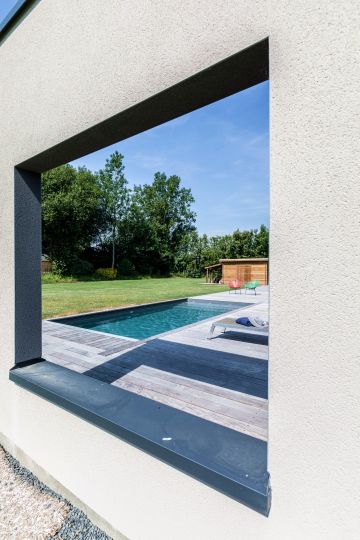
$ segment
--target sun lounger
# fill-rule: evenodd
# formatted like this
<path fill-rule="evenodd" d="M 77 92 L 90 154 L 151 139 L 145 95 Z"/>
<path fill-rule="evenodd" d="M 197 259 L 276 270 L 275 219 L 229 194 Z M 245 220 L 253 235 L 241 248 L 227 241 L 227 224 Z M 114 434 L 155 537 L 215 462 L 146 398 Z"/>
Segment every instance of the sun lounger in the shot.
<path fill-rule="evenodd" d="M 234 318 L 225 318 L 214 322 L 211 326 L 210 333 L 207 339 L 211 339 L 213 337 L 213 333 L 216 327 L 222 328 L 224 333 L 228 329 L 242 332 L 251 333 L 259 335 L 268 335 L 269 327 L 265 327 L 263 328 L 259 327 L 255 327 L 245 326 L 240 324 L 236 322 Z"/>

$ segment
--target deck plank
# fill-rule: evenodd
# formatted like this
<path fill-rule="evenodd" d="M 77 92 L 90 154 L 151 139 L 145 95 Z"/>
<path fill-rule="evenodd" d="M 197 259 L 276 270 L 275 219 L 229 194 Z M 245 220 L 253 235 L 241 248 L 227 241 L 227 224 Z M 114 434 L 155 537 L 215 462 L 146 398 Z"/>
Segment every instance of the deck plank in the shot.
<path fill-rule="evenodd" d="M 172 373 L 143 365 L 140 370 L 144 373 L 156 375 L 160 379 L 176 383 L 180 383 L 183 385 L 193 389 L 206 390 L 207 394 L 212 394 L 218 396 L 222 396 L 228 399 L 253 406 L 256 406 L 263 409 L 267 409 L 268 403 L 266 399 L 221 387 L 216 385 L 198 381 L 190 378 L 172 374 Z"/>
<path fill-rule="evenodd" d="M 125 338 L 92 331 L 87 329 L 77 328 L 64 324 L 48 321 L 43 321 L 44 345 L 45 354 L 50 355 L 53 349 L 60 345 L 69 352 L 75 353 L 74 347 L 78 349 L 77 354 L 82 354 L 89 357 L 102 357 L 104 363 L 110 357 L 118 354 L 137 345 L 137 341 L 129 340 Z"/>
<path fill-rule="evenodd" d="M 222 414 L 243 420 L 247 420 L 252 418 L 256 415 L 263 416 L 267 416 L 267 412 L 258 407 L 258 404 L 253 406 L 248 404 L 234 402 L 234 401 L 223 396 L 216 395 L 208 392 L 207 388 L 199 389 L 191 386 L 191 379 L 189 379 L 189 385 L 184 385 L 183 382 L 184 377 L 179 377 L 175 375 L 173 381 L 164 381 L 155 374 L 144 373 L 141 367 L 124 376 L 124 380 L 132 382 L 154 390 L 160 393 L 171 395 L 186 402 L 216 411 Z M 152 369 L 148 367 L 148 372 Z"/>
<path fill-rule="evenodd" d="M 126 351 L 117 357 L 116 356 L 105 365 L 109 366 L 120 365 L 129 372 L 137 368 L 141 365 L 146 365 L 160 370 L 203 382 L 264 398 L 267 398 L 267 362 L 263 360 L 225 352 L 220 352 L 197 345 L 181 344 L 160 339 L 156 339 L 139 345 L 135 348 Z"/>
<path fill-rule="evenodd" d="M 210 388 L 212 385 L 197 382 L 193 384 L 193 380 L 184 377 L 166 373 L 146 366 L 141 366 L 113 383 L 116 386 L 195 415 L 263 440 L 267 440 L 267 401 L 247 395 L 246 402 L 232 400 L 234 392 L 230 390 L 227 398 L 227 389 L 222 389 L 222 396 L 218 395 Z"/>

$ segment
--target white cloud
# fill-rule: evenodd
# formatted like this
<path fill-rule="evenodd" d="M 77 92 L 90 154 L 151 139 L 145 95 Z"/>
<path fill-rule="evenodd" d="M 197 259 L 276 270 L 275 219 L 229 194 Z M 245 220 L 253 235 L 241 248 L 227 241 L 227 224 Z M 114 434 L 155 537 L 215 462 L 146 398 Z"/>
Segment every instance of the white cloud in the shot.
<path fill-rule="evenodd" d="M 149 154 L 140 152 L 136 152 L 132 157 L 133 160 L 144 169 L 150 169 L 154 171 L 154 172 L 160 169 L 164 169 L 167 163 L 167 159 L 163 155 Z"/>

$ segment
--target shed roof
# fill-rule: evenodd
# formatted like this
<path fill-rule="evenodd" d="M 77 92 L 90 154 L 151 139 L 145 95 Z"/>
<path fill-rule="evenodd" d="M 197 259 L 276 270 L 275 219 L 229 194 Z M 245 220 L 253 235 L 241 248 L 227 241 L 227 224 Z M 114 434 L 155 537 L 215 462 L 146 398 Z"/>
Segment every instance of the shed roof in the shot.
<path fill-rule="evenodd" d="M 241 258 L 239 259 L 220 259 L 220 263 L 224 263 L 231 262 L 235 263 L 238 262 L 268 262 L 268 258 Z"/>

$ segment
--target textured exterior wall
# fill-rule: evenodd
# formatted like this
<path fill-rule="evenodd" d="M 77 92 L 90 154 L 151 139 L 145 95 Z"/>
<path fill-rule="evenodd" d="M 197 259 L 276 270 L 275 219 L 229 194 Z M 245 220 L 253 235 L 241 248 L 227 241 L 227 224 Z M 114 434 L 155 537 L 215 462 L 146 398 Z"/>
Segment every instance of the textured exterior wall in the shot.
<path fill-rule="evenodd" d="M 358 537 L 359 434 L 360 430 L 358 327 L 359 258 L 358 254 L 359 202 L 359 56 L 358 43 L 359 9 L 356 1 L 284 2 L 266 1 L 118 0 L 42 0 L 0 47 L 0 191 L 0 322 L 1 326 L 0 397 L 0 431 L 66 487 L 131 540 L 196 539 L 350 539 Z M 274 501 L 269 519 L 265 518 L 98 429 L 8 382 L 8 369 L 14 364 L 14 250 L 13 169 L 14 165 L 269 35 L 270 39 L 271 115 L 271 224 L 270 463 Z M 342 288 L 340 281 L 351 284 Z"/>
<path fill-rule="evenodd" d="M 283 526 L 297 528 L 291 538 L 355 538 L 359 533 L 359 503 L 358 488 L 360 465 L 360 360 L 358 332 L 353 330 L 359 327 L 360 255 L 359 251 L 360 199 L 359 91 L 360 87 L 359 4 L 354 1 L 337 2 L 324 0 L 316 3 L 288 2 L 270 2 L 271 158 L 271 230 L 270 277 L 271 289 L 270 406 L 270 464 L 274 492 L 273 519 L 286 505 L 288 512 L 282 516 Z M 279 484 L 290 489 L 278 491 Z"/>

